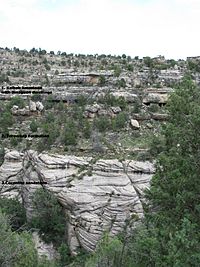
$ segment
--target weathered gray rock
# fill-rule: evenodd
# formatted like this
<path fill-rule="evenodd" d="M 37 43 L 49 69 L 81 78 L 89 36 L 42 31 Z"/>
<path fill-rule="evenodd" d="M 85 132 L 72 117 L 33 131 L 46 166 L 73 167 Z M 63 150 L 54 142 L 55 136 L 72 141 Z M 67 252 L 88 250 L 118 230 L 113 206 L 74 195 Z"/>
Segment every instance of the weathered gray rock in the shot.
<path fill-rule="evenodd" d="M 12 109 L 11 107 L 11 112 L 12 114 L 16 114 L 18 109 L 20 108 L 16 105 L 13 105 Z"/>
<path fill-rule="evenodd" d="M 38 102 L 37 100 L 36 105 L 37 110 L 42 111 L 44 110 L 44 106 L 39 100 Z"/>
<path fill-rule="evenodd" d="M 130 103 L 135 102 L 138 98 L 138 96 L 136 94 L 125 91 L 116 91 L 118 92 L 114 92 L 110 93 L 115 97 L 118 98 L 123 97 L 126 101 Z"/>
<path fill-rule="evenodd" d="M 85 107 L 85 110 L 91 113 L 97 113 L 98 111 L 99 109 L 100 111 L 101 106 L 99 104 L 95 104 L 93 105 L 89 105 Z"/>
<path fill-rule="evenodd" d="M 30 114 L 29 106 L 28 108 L 26 107 L 22 109 L 19 109 L 19 107 L 15 105 L 11 108 L 11 113 L 14 115 L 18 116 L 22 115 L 20 116 L 29 116 Z"/>
<path fill-rule="evenodd" d="M 114 111 L 112 112 L 116 114 L 121 112 L 122 111 L 120 107 L 111 107 L 111 110 Z"/>
<path fill-rule="evenodd" d="M 130 122 L 133 129 L 139 129 L 140 127 L 139 122 L 137 120 L 133 119 L 132 118 Z"/>
<path fill-rule="evenodd" d="M 99 110 L 98 111 L 98 115 L 101 116 L 107 116 L 109 112 L 105 109 L 101 109 Z"/>
<path fill-rule="evenodd" d="M 58 258 L 58 254 L 52 243 L 48 244 L 42 241 L 37 232 L 33 232 L 32 235 L 33 241 L 35 245 L 36 251 L 37 249 L 38 255 L 39 257 L 46 256 L 48 260 L 52 260 L 56 258 L 57 256 Z"/>
<path fill-rule="evenodd" d="M 35 111 L 37 110 L 36 103 L 30 100 L 29 103 L 29 107 L 30 111 L 36 112 Z"/>
<path fill-rule="evenodd" d="M 67 224 L 68 230 L 68 241 L 72 253 L 75 254 L 78 247 L 82 247 L 89 251 L 93 251 L 102 235 L 105 230 L 109 231 L 111 235 L 115 235 L 121 231 L 128 222 L 128 229 L 135 226 L 137 223 L 133 217 L 140 219 L 143 217 L 143 190 L 149 186 L 149 182 L 154 172 L 153 164 L 147 162 L 125 161 L 121 162 L 116 159 L 104 160 L 102 159 L 95 162 L 93 158 L 86 158 L 80 157 L 59 155 L 39 154 L 36 151 L 30 150 L 23 154 L 16 151 L 7 152 L 5 156 L 4 162 L 0 168 L 0 181 L 44 182 L 43 186 L 57 197 L 62 206 L 64 207 L 68 218 Z M 27 217 L 30 218 L 33 213 L 31 202 L 31 197 L 36 188 L 41 187 L 39 184 L 7 185 L 0 184 L 1 195 L 11 194 L 18 192 L 22 199 L 27 211 Z"/>
<path fill-rule="evenodd" d="M 169 115 L 167 114 L 154 113 L 151 115 L 152 119 L 156 120 L 165 121 L 169 119 Z"/>
<path fill-rule="evenodd" d="M 153 93 L 149 93 L 148 96 L 147 94 L 145 98 L 144 96 L 143 103 L 146 104 L 151 103 L 155 103 L 166 104 L 168 100 L 169 96 L 169 94 L 165 94 Z"/>

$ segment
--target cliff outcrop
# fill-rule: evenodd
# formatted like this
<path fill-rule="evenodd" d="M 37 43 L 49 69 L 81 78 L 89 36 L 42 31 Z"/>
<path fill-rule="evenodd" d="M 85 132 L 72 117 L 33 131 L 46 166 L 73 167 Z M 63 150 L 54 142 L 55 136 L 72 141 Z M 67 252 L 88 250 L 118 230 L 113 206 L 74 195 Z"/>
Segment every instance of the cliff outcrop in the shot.
<path fill-rule="evenodd" d="M 65 210 L 68 233 L 68 242 L 72 253 L 75 254 L 78 247 L 82 247 L 89 251 L 93 251 L 97 243 L 100 239 L 104 231 L 109 231 L 111 235 L 115 235 L 124 229 L 128 223 L 128 228 L 133 227 L 143 216 L 143 190 L 149 186 L 149 182 L 154 172 L 153 164 L 149 162 L 140 162 L 131 160 L 120 161 L 116 159 L 104 159 L 94 160 L 94 158 L 51 154 L 39 153 L 33 150 L 29 150 L 22 153 L 15 151 L 7 151 L 3 163 L 0 167 L 0 180 L 2 183 L 0 186 L 0 195 L 9 197 L 18 196 L 25 206 L 28 218 L 31 218 L 33 211 L 31 203 L 31 197 L 36 189 L 41 186 L 53 193 L 58 199 Z"/>

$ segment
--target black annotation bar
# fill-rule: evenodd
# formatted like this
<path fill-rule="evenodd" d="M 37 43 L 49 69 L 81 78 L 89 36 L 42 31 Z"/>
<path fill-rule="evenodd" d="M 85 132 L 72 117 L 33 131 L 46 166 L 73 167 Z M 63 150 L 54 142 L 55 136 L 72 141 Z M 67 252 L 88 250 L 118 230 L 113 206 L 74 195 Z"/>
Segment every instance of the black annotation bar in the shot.
<path fill-rule="evenodd" d="M 7 90 L 7 89 L 0 92 L 3 94 L 48 94 L 48 95 L 52 94 L 52 91 L 35 90 L 23 90 L 19 89 Z"/>
<path fill-rule="evenodd" d="M 20 135 L 8 134 L 2 134 L 2 138 L 13 138 L 11 137 L 18 138 L 45 138 L 47 137 L 48 139 L 49 135 L 45 135 L 33 134 L 24 134 L 22 135 L 18 134 Z"/>
<path fill-rule="evenodd" d="M 47 184 L 47 182 L 16 182 L 6 181 L 2 181 L 2 184 L 5 185 L 11 185 L 20 184 L 24 185 L 29 184 Z"/>
<path fill-rule="evenodd" d="M 11 85 L 13 86 L 2 86 L 2 89 L 42 89 L 42 86 L 17 86 L 19 85 L 15 86 Z"/>

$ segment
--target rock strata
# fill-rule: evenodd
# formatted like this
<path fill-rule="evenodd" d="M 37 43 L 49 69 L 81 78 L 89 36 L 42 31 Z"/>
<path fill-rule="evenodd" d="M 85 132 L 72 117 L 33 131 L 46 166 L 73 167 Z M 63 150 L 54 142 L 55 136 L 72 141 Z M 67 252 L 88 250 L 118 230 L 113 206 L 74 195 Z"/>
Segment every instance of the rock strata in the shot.
<path fill-rule="evenodd" d="M 0 181 L 15 182 L 47 182 L 41 185 L 54 194 L 58 199 L 61 205 L 65 208 L 68 228 L 68 241 L 72 254 L 76 254 L 78 247 L 82 247 L 88 251 L 93 251 L 95 248 L 104 231 L 109 231 L 111 235 L 116 235 L 129 223 L 128 230 L 136 224 L 138 220 L 143 217 L 143 190 L 149 186 L 149 182 L 154 172 L 154 168 L 152 164 L 148 162 L 126 161 L 120 161 L 116 159 L 108 160 L 101 159 L 96 161 L 92 158 L 87 158 L 64 155 L 52 155 L 43 153 L 39 154 L 36 151 L 30 150 L 23 153 L 15 151 L 7 151 L 4 161 L 0 168 Z M 31 218 L 32 212 L 31 197 L 35 189 L 42 186 L 39 184 L 0 184 L 0 194 L 9 197 L 17 195 L 22 199 L 26 209 L 28 218 Z"/>

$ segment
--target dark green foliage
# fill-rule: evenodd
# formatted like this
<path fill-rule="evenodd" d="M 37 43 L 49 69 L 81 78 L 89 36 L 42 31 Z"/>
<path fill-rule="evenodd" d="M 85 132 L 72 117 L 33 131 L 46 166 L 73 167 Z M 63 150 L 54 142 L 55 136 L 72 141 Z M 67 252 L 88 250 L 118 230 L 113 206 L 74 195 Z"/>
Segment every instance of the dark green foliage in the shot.
<path fill-rule="evenodd" d="M 11 106 L 17 105 L 20 109 L 25 107 L 25 101 L 19 96 L 14 96 L 16 97 L 12 97 L 8 104 L 6 105 L 6 109 L 9 110 L 13 107 Z"/>
<path fill-rule="evenodd" d="M 12 199 L 4 198 L 5 197 L 0 197 L 0 208 L 3 213 L 6 213 L 8 216 L 10 220 L 12 230 L 16 230 L 26 224 L 26 215 L 25 210 L 23 206 L 16 198 Z"/>
<path fill-rule="evenodd" d="M 15 137 L 11 137 L 10 139 L 10 143 L 12 147 L 16 147 L 18 144 L 19 143 L 18 138 Z"/>
<path fill-rule="evenodd" d="M 34 120 L 32 120 L 30 126 L 31 131 L 33 132 L 37 132 L 38 127 L 38 123 Z"/>
<path fill-rule="evenodd" d="M 3 112 L 3 113 L 0 119 L 0 124 L 1 132 L 5 134 L 7 132 L 7 128 L 13 125 L 14 120 L 12 114 L 10 112 L 7 111 Z"/>
<path fill-rule="evenodd" d="M 133 72 L 133 68 L 134 69 L 132 64 L 128 64 L 127 66 L 127 70 Z"/>
<path fill-rule="evenodd" d="M 87 98 L 85 96 L 81 95 L 79 97 L 78 95 L 77 104 L 80 106 L 85 106 L 87 103 Z"/>
<path fill-rule="evenodd" d="M 44 104 L 45 110 L 46 110 L 50 109 L 54 107 L 55 103 L 54 104 L 52 100 L 53 100 L 52 94 L 51 96 L 50 94 L 45 101 Z"/>
<path fill-rule="evenodd" d="M 167 63 L 171 66 L 169 67 L 174 67 L 176 65 L 176 61 L 173 59 L 169 59 L 171 60 L 167 60 Z"/>
<path fill-rule="evenodd" d="M 150 147 L 149 152 L 153 158 L 157 158 L 158 155 L 163 151 L 164 151 L 165 147 L 165 137 L 161 134 L 163 133 L 160 133 L 156 135 L 155 134 L 153 135 L 152 136 L 150 140 Z"/>
<path fill-rule="evenodd" d="M 106 82 L 105 76 L 101 75 L 99 79 L 99 84 L 100 86 L 104 86 Z"/>
<path fill-rule="evenodd" d="M 113 130 L 119 130 L 125 127 L 128 117 L 126 113 L 122 112 L 118 114 L 117 115 L 113 120 L 112 122 L 112 126 Z"/>
<path fill-rule="evenodd" d="M 0 166 L 2 164 L 4 159 L 5 153 L 5 151 L 4 146 L 0 145 Z"/>
<path fill-rule="evenodd" d="M 107 235 L 109 234 L 105 234 L 98 246 L 96 252 L 92 254 L 88 260 L 86 262 L 85 267 L 95 267 L 93 266 L 102 267 L 120 267 L 125 265 L 122 265 L 122 258 L 121 258 L 123 251 L 123 245 L 121 241 L 116 237 L 112 239 Z"/>
<path fill-rule="evenodd" d="M 55 107 L 57 110 L 61 111 L 65 110 L 65 106 L 64 102 L 60 101 Z"/>
<path fill-rule="evenodd" d="M 63 243 L 59 246 L 58 251 L 60 255 L 60 258 L 58 262 L 59 266 L 59 267 L 63 267 L 68 266 L 68 263 L 69 265 L 72 261 L 72 258 L 70 254 L 69 247 L 64 243 Z"/>
<path fill-rule="evenodd" d="M 125 88 L 126 87 L 126 83 L 124 79 L 124 78 L 121 79 L 117 81 L 117 86 L 120 87 Z"/>
<path fill-rule="evenodd" d="M 47 123 L 53 123 L 55 120 L 55 115 L 51 112 L 47 114 L 45 119 Z"/>
<path fill-rule="evenodd" d="M 142 105 L 141 100 L 137 99 L 136 100 L 134 103 L 133 109 L 133 113 L 140 113 Z"/>
<path fill-rule="evenodd" d="M 148 111 L 151 112 L 155 113 L 159 111 L 159 105 L 157 104 L 150 104 L 149 108 L 148 106 Z"/>
<path fill-rule="evenodd" d="M 114 65 L 114 75 L 115 77 L 119 77 L 122 71 L 120 67 L 116 65 L 115 67 Z"/>
<path fill-rule="evenodd" d="M 1 75 L 0 73 L 0 83 L 5 82 L 9 83 L 10 82 L 8 76 L 6 74 L 2 73 Z"/>
<path fill-rule="evenodd" d="M 137 260 L 138 266 L 199 266 L 200 262 L 200 240 L 199 227 L 200 223 L 199 202 L 199 192 L 200 188 L 199 171 L 199 157 L 200 137 L 199 133 L 200 125 L 200 110 L 199 106 L 200 100 L 200 90 L 187 78 L 179 86 L 171 97 L 167 108 L 170 115 L 169 121 L 163 129 L 163 133 L 165 142 L 161 153 L 157 162 L 156 171 L 151 183 L 151 188 L 146 194 L 149 203 L 146 215 L 146 222 L 147 228 L 144 232 L 143 237 L 139 232 L 139 238 L 135 241 L 134 248 L 138 248 L 134 256 Z M 137 253 L 144 252 L 147 256 L 138 258 Z"/>
<path fill-rule="evenodd" d="M 78 131 L 77 127 L 73 121 L 68 121 L 65 126 L 63 134 L 63 141 L 65 146 L 72 145 L 76 145 L 78 140 Z"/>
<path fill-rule="evenodd" d="M 34 94 L 31 96 L 31 100 L 34 101 L 42 101 L 42 95 L 38 94 Z"/>
<path fill-rule="evenodd" d="M 21 233 L 13 232 L 11 229 L 8 218 L 5 215 L 0 208 L 0 226 L 1 224 L 0 231 L 0 266 L 3 267 L 38 267 L 38 258 L 36 249 L 34 247 L 34 243 L 33 243 L 31 235 L 25 231 Z"/>
<path fill-rule="evenodd" d="M 102 116 L 100 117 L 95 119 L 94 124 L 97 129 L 101 132 L 105 132 L 105 131 L 110 129 L 111 125 L 111 123 L 107 116 Z"/>
<path fill-rule="evenodd" d="M 187 64 L 188 62 L 188 66 L 189 70 L 196 72 L 200 72 L 200 62 L 196 61 L 198 62 L 194 61 L 188 61 Z"/>
<path fill-rule="evenodd" d="M 153 59 L 152 59 L 149 57 L 144 57 L 144 59 L 143 57 L 144 63 L 147 67 L 152 68 L 153 66 Z"/>
<path fill-rule="evenodd" d="M 83 132 L 83 136 L 87 139 L 89 139 L 91 135 L 91 130 L 92 132 L 91 126 L 88 120 L 86 119 L 85 118 L 83 125 L 84 125 L 82 130 Z"/>
<path fill-rule="evenodd" d="M 25 72 L 21 70 L 17 70 L 11 73 L 13 74 L 10 74 L 14 77 L 22 77 L 22 79 L 25 75 Z"/>
<path fill-rule="evenodd" d="M 47 71 L 51 70 L 51 69 L 50 65 L 46 64 L 45 63 L 45 67 Z"/>
<path fill-rule="evenodd" d="M 125 98 L 121 96 L 118 98 L 114 96 L 111 94 L 107 93 L 103 98 L 99 99 L 99 103 L 105 104 L 107 107 L 114 106 L 118 106 L 122 108 L 123 109 L 125 109 L 127 105 Z"/>
<path fill-rule="evenodd" d="M 42 122 L 41 128 L 42 126 L 43 132 L 44 134 L 49 136 L 50 137 L 45 137 L 43 141 L 46 146 L 43 147 L 48 148 L 56 141 L 60 134 L 60 127 L 55 121 L 54 122 L 55 118 L 50 112 L 46 118 L 47 122 L 43 123 Z"/>
<path fill-rule="evenodd" d="M 34 194 L 33 199 L 34 215 L 30 222 L 29 221 L 30 227 L 34 228 L 39 229 L 39 233 L 44 241 L 48 243 L 48 242 L 52 242 L 56 245 L 58 245 L 65 241 L 65 229 L 66 225 L 65 218 L 63 210 L 61 206 L 58 202 L 54 195 L 43 189 L 38 189 Z"/>

